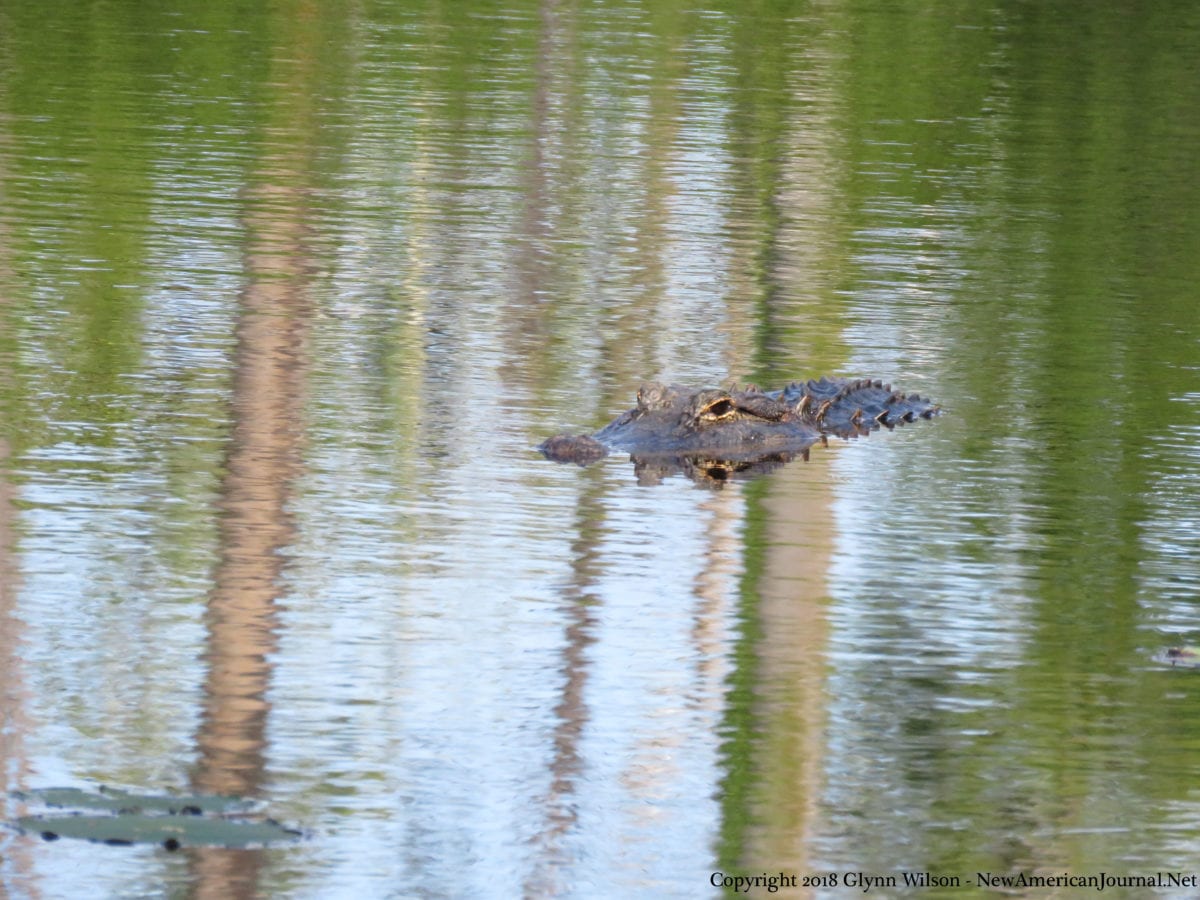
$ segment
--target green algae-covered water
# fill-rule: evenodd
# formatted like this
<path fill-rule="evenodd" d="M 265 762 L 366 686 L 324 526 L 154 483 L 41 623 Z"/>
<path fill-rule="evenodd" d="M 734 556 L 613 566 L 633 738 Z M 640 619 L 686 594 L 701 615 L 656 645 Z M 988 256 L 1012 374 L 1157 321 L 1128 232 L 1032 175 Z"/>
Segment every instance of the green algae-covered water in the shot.
<path fill-rule="evenodd" d="M 0 833 L 0 892 L 12 897 L 703 897 L 734 893 L 804 897 L 940 897 L 1189 896 L 1200 866 L 1200 671 L 1164 664 L 1166 647 L 1200 642 L 1200 10 L 1166 3 L 572 3 L 14 3 L 0 5 L 0 742 L 9 822 L 27 814 L 27 792 L 59 788 L 248 797 L 305 840 L 259 849 L 128 847 Z M 942 403 L 940 419 L 829 446 L 758 479 L 702 487 L 677 474 L 650 486 L 620 454 L 585 469 L 547 462 L 531 449 L 548 434 L 593 429 L 630 405 L 641 381 L 778 383 L 823 374 L 879 377 Z"/>

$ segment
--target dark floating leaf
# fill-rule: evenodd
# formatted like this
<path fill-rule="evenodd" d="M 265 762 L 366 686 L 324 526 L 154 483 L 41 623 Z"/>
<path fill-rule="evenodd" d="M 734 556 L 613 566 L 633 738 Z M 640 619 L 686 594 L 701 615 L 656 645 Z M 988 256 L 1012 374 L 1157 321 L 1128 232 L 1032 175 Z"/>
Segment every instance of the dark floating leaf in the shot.
<path fill-rule="evenodd" d="M 269 820 L 261 822 L 209 817 L 130 813 L 119 813 L 110 815 L 68 814 L 49 816 L 29 816 L 18 818 L 15 823 L 24 831 L 40 834 L 46 840 L 70 837 L 113 845 L 129 845 L 137 843 L 161 844 L 169 850 L 187 846 L 216 846 L 240 848 L 301 839 L 302 833 Z"/>
<path fill-rule="evenodd" d="M 1188 668 L 1200 668 L 1200 648 L 1192 646 L 1170 647 L 1159 655 L 1160 661 L 1172 666 Z"/>
<path fill-rule="evenodd" d="M 193 795 L 184 796 L 136 794 L 122 790 L 102 787 L 99 794 L 74 788 L 51 788 L 12 792 L 12 796 L 30 805 L 64 811 L 29 815 L 16 819 L 14 823 L 22 832 L 37 834 L 47 841 L 68 837 L 119 846 L 141 843 L 159 844 L 171 852 L 185 846 L 215 846 L 239 848 L 300 840 L 304 834 L 254 812 L 258 805 L 255 801 L 240 798 Z"/>

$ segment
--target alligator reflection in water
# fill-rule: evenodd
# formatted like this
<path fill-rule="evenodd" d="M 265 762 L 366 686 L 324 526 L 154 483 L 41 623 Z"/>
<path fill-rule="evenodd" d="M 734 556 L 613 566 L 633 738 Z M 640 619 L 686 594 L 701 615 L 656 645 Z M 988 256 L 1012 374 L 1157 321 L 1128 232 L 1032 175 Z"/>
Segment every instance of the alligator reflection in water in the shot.
<path fill-rule="evenodd" d="M 809 447 L 831 435 L 848 438 L 937 414 L 939 407 L 915 394 L 907 395 L 878 380 L 825 378 L 792 383 L 780 390 L 764 391 L 752 385 L 742 389 L 691 391 L 678 385 L 646 384 L 638 391 L 636 408 L 626 411 L 593 435 L 557 435 L 537 447 L 550 460 L 588 465 L 615 451 L 629 451 L 641 483 L 654 483 L 678 471 L 698 481 L 723 481 L 738 475 L 760 474 L 800 456 L 807 457 Z"/>

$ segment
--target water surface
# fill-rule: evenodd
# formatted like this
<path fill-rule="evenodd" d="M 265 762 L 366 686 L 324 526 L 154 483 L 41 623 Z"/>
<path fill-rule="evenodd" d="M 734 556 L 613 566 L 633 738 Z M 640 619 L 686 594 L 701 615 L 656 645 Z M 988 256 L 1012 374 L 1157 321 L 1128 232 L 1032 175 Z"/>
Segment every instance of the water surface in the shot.
<path fill-rule="evenodd" d="M 951 896 L 946 890 L 903 887 L 904 871 L 961 879 L 954 896 L 1010 896 L 978 876 L 1200 873 L 1200 735 L 1192 671 L 1159 664 L 1164 647 L 1200 642 L 1200 458 L 1198 184 L 1200 15 L 1167 5 L 969 3 L 935 11 L 878 4 L 472 4 L 470 11 L 412 4 L 81 5 L 59 8 L 19 2 L 0 9 L 0 740 L 7 788 L 108 785 L 246 795 L 312 835 L 300 845 L 257 850 L 122 848 L 4 835 L 0 877 L 9 896 L 578 897 L 719 895 L 712 873 L 797 875 L 793 896 L 848 897 L 847 874 L 898 879 L 879 896 Z M 676 475 L 649 486 L 620 455 L 587 468 L 548 463 L 531 449 L 550 433 L 593 429 L 630 405 L 641 381 L 776 383 L 823 373 L 880 377 L 941 402 L 941 419 L 830 446 L 761 478 L 712 486 Z M 800 888 L 803 875 L 839 875 L 839 886 Z"/>

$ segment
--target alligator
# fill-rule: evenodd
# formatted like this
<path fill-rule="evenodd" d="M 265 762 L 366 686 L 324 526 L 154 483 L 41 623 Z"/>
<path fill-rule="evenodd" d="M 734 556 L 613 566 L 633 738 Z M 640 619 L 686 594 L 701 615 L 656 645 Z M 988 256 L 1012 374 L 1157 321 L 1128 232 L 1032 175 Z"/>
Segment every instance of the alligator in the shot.
<path fill-rule="evenodd" d="M 536 448 L 548 459 L 587 466 L 618 450 L 628 452 L 646 481 L 680 469 L 698 480 L 724 480 L 735 473 L 764 471 L 801 455 L 807 457 L 809 447 L 831 435 L 846 438 L 936 415 L 941 408 L 918 395 L 902 393 L 879 380 L 824 377 L 804 382 L 794 382 L 779 390 L 764 391 L 757 387 L 692 390 L 673 384 L 647 383 L 638 390 L 636 405 L 593 434 L 559 435 L 546 440 Z"/>

